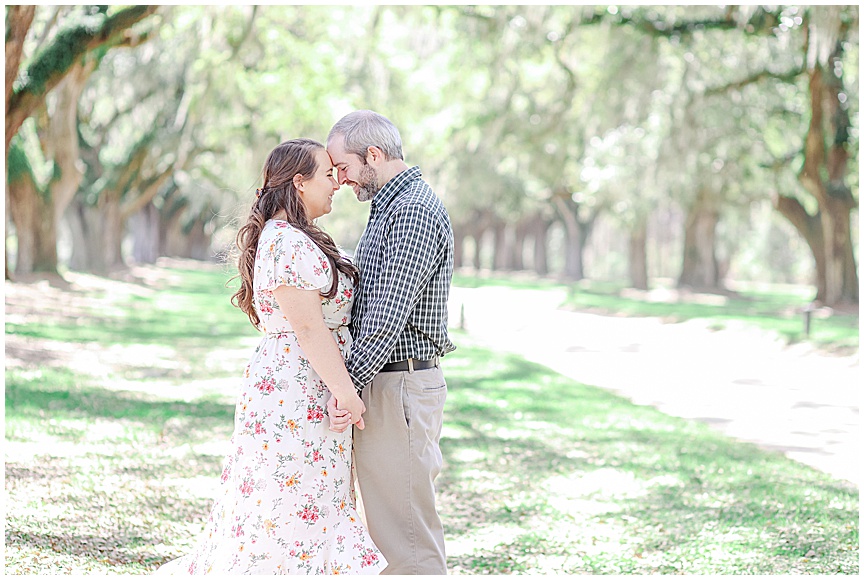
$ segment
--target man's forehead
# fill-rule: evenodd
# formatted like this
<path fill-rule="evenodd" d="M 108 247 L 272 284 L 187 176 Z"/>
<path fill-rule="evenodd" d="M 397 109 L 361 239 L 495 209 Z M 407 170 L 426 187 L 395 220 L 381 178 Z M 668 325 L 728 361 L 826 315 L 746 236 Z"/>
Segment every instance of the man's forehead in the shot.
<path fill-rule="evenodd" d="M 355 158 L 362 161 L 362 157 L 359 155 L 353 153 L 349 153 L 340 148 L 336 150 L 329 150 L 332 159 L 335 165 L 346 165 L 352 162 Z"/>
<path fill-rule="evenodd" d="M 328 150 L 335 149 L 340 151 L 344 150 L 344 135 L 340 134 L 336 134 L 327 139 L 326 147 Z"/>
<path fill-rule="evenodd" d="M 337 136 L 327 142 L 327 149 L 334 161 L 335 162 L 344 161 L 347 155 L 344 149 L 344 142 L 341 136 Z"/>

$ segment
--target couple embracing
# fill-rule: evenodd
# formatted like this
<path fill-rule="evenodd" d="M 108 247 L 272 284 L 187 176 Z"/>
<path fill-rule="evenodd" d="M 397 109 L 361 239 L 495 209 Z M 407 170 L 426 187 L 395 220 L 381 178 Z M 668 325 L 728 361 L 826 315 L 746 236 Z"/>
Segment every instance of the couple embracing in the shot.
<path fill-rule="evenodd" d="M 404 163 L 400 133 L 388 119 L 372 111 L 354 111 L 334 125 L 325 145 L 304 138 L 283 142 L 269 154 L 251 214 L 238 234 L 240 288 L 232 299 L 264 335 L 245 370 L 239 394 L 229 455 L 224 460 L 220 491 L 194 552 L 164 565 L 158 572 L 181 574 L 446 574 L 443 528 L 435 507 L 434 481 L 443 464 L 439 446 L 446 389 L 438 358 L 455 349 L 447 334 L 447 302 L 453 267 L 453 236 L 448 214 L 417 168 Z M 342 183 L 351 186 L 360 201 L 372 201 L 369 219 L 352 262 L 313 220 L 331 211 L 332 196 Z M 355 510 L 353 464 L 368 522 L 368 530 Z"/>

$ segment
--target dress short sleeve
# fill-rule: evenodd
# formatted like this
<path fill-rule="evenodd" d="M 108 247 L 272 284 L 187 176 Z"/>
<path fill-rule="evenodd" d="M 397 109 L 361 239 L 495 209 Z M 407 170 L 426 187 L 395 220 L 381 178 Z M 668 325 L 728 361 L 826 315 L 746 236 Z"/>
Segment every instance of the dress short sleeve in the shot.
<path fill-rule="evenodd" d="M 284 222 L 274 221 L 267 224 L 259 240 L 255 279 L 257 290 L 272 290 L 282 285 L 297 287 L 304 290 L 323 289 L 331 284 L 331 266 L 325 254 L 306 234 Z"/>

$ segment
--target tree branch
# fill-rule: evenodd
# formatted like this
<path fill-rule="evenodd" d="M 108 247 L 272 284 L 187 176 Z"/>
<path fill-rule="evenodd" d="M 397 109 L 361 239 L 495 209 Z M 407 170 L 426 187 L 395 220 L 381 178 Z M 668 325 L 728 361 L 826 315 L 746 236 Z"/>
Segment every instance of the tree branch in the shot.
<path fill-rule="evenodd" d="M 710 96 L 740 89 L 751 84 L 757 83 L 765 79 L 777 79 L 787 82 L 791 82 L 804 72 L 804 67 L 778 73 L 765 70 L 754 73 L 749 76 L 730 83 L 709 88 L 704 91 L 704 96 Z"/>
<path fill-rule="evenodd" d="M 123 219 L 128 219 L 130 216 L 139 211 L 154 199 L 162 186 L 166 181 L 188 165 L 189 161 L 202 152 L 204 149 L 194 147 L 190 150 L 186 149 L 179 152 L 175 161 L 163 171 L 147 180 L 146 183 L 139 184 L 139 195 L 123 204 L 121 211 Z"/>
<path fill-rule="evenodd" d="M 5 51 L 6 58 L 5 85 L 5 107 L 7 123 L 6 132 L 6 155 L 8 156 L 11 137 L 9 122 L 14 81 L 18 75 L 25 40 L 35 15 L 35 6 L 11 6 L 7 8 Z"/>
<path fill-rule="evenodd" d="M 252 12 L 249 18 L 246 22 L 240 36 L 236 41 L 228 40 L 228 41 L 232 48 L 232 52 L 229 60 L 233 60 L 238 54 L 240 49 L 251 33 L 258 9 L 258 5 L 252 5 Z"/>
<path fill-rule="evenodd" d="M 821 222 L 818 215 L 810 215 L 798 199 L 772 191 L 772 202 L 776 210 L 788 220 L 805 239 L 812 246 L 816 237 L 821 234 Z"/>
<path fill-rule="evenodd" d="M 111 16 L 102 13 L 88 16 L 85 23 L 62 30 L 55 37 L 49 46 L 38 54 L 27 69 L 22 85 L 14 90 L 7 106 L 6 127 L 7 148 L 10 138 L 17 132 L 21 125 L 44 100 L 47 94 L 66 76 L 73 66 L 84 54 L 101 46 L 113 46 L 130 42 L 129 28 L 156 11 L 157 6 L 134 6 L 122 10 Z"/>
<path fill-rule="evenodd" d="M 699 31 L 740 29 L 749 35 L 759 35 L 772 34 L 779 21 L 779 14 L 761 7 L 757 8 L 749 17 L 746 22 L 740 22 L 735 18 L 738 12 L 738 7 L 728 7 L 722 17 L 701 19 L 688 21 L 683 20 L 670 24 L 660 20 L 652 20 L 639 16 L 632 16 L 623 9 L 616 14 L 611 14 L 605 11 L 595 13 L 592 17 L 582 20 L 582 24 L 591 25 L 607 21 L 619 25 L 628 25 L 642 32 L 655 37 L 669 38 L 687 36 Z"/>

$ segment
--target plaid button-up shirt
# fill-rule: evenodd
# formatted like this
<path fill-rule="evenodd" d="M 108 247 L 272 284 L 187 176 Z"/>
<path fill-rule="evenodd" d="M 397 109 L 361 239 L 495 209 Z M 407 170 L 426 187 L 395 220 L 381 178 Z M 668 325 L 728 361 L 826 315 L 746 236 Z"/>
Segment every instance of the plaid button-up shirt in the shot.
<path fill-rule="evenodd" d="M 362 390 L 386 363 L 409 359 L 428 360 L 456 350 L 447 333 L 447 304 L 453 269 L 453 234 L 449 217 L 441 201 L 423 179 L 417 165 L 390 179 L 373 197 L 368 222 L 358 244 L 354 259 L 360 271 L 360 282 L 356 291 L 350 328 L 354 339 L 346 366 L 357 390 Z"/>

